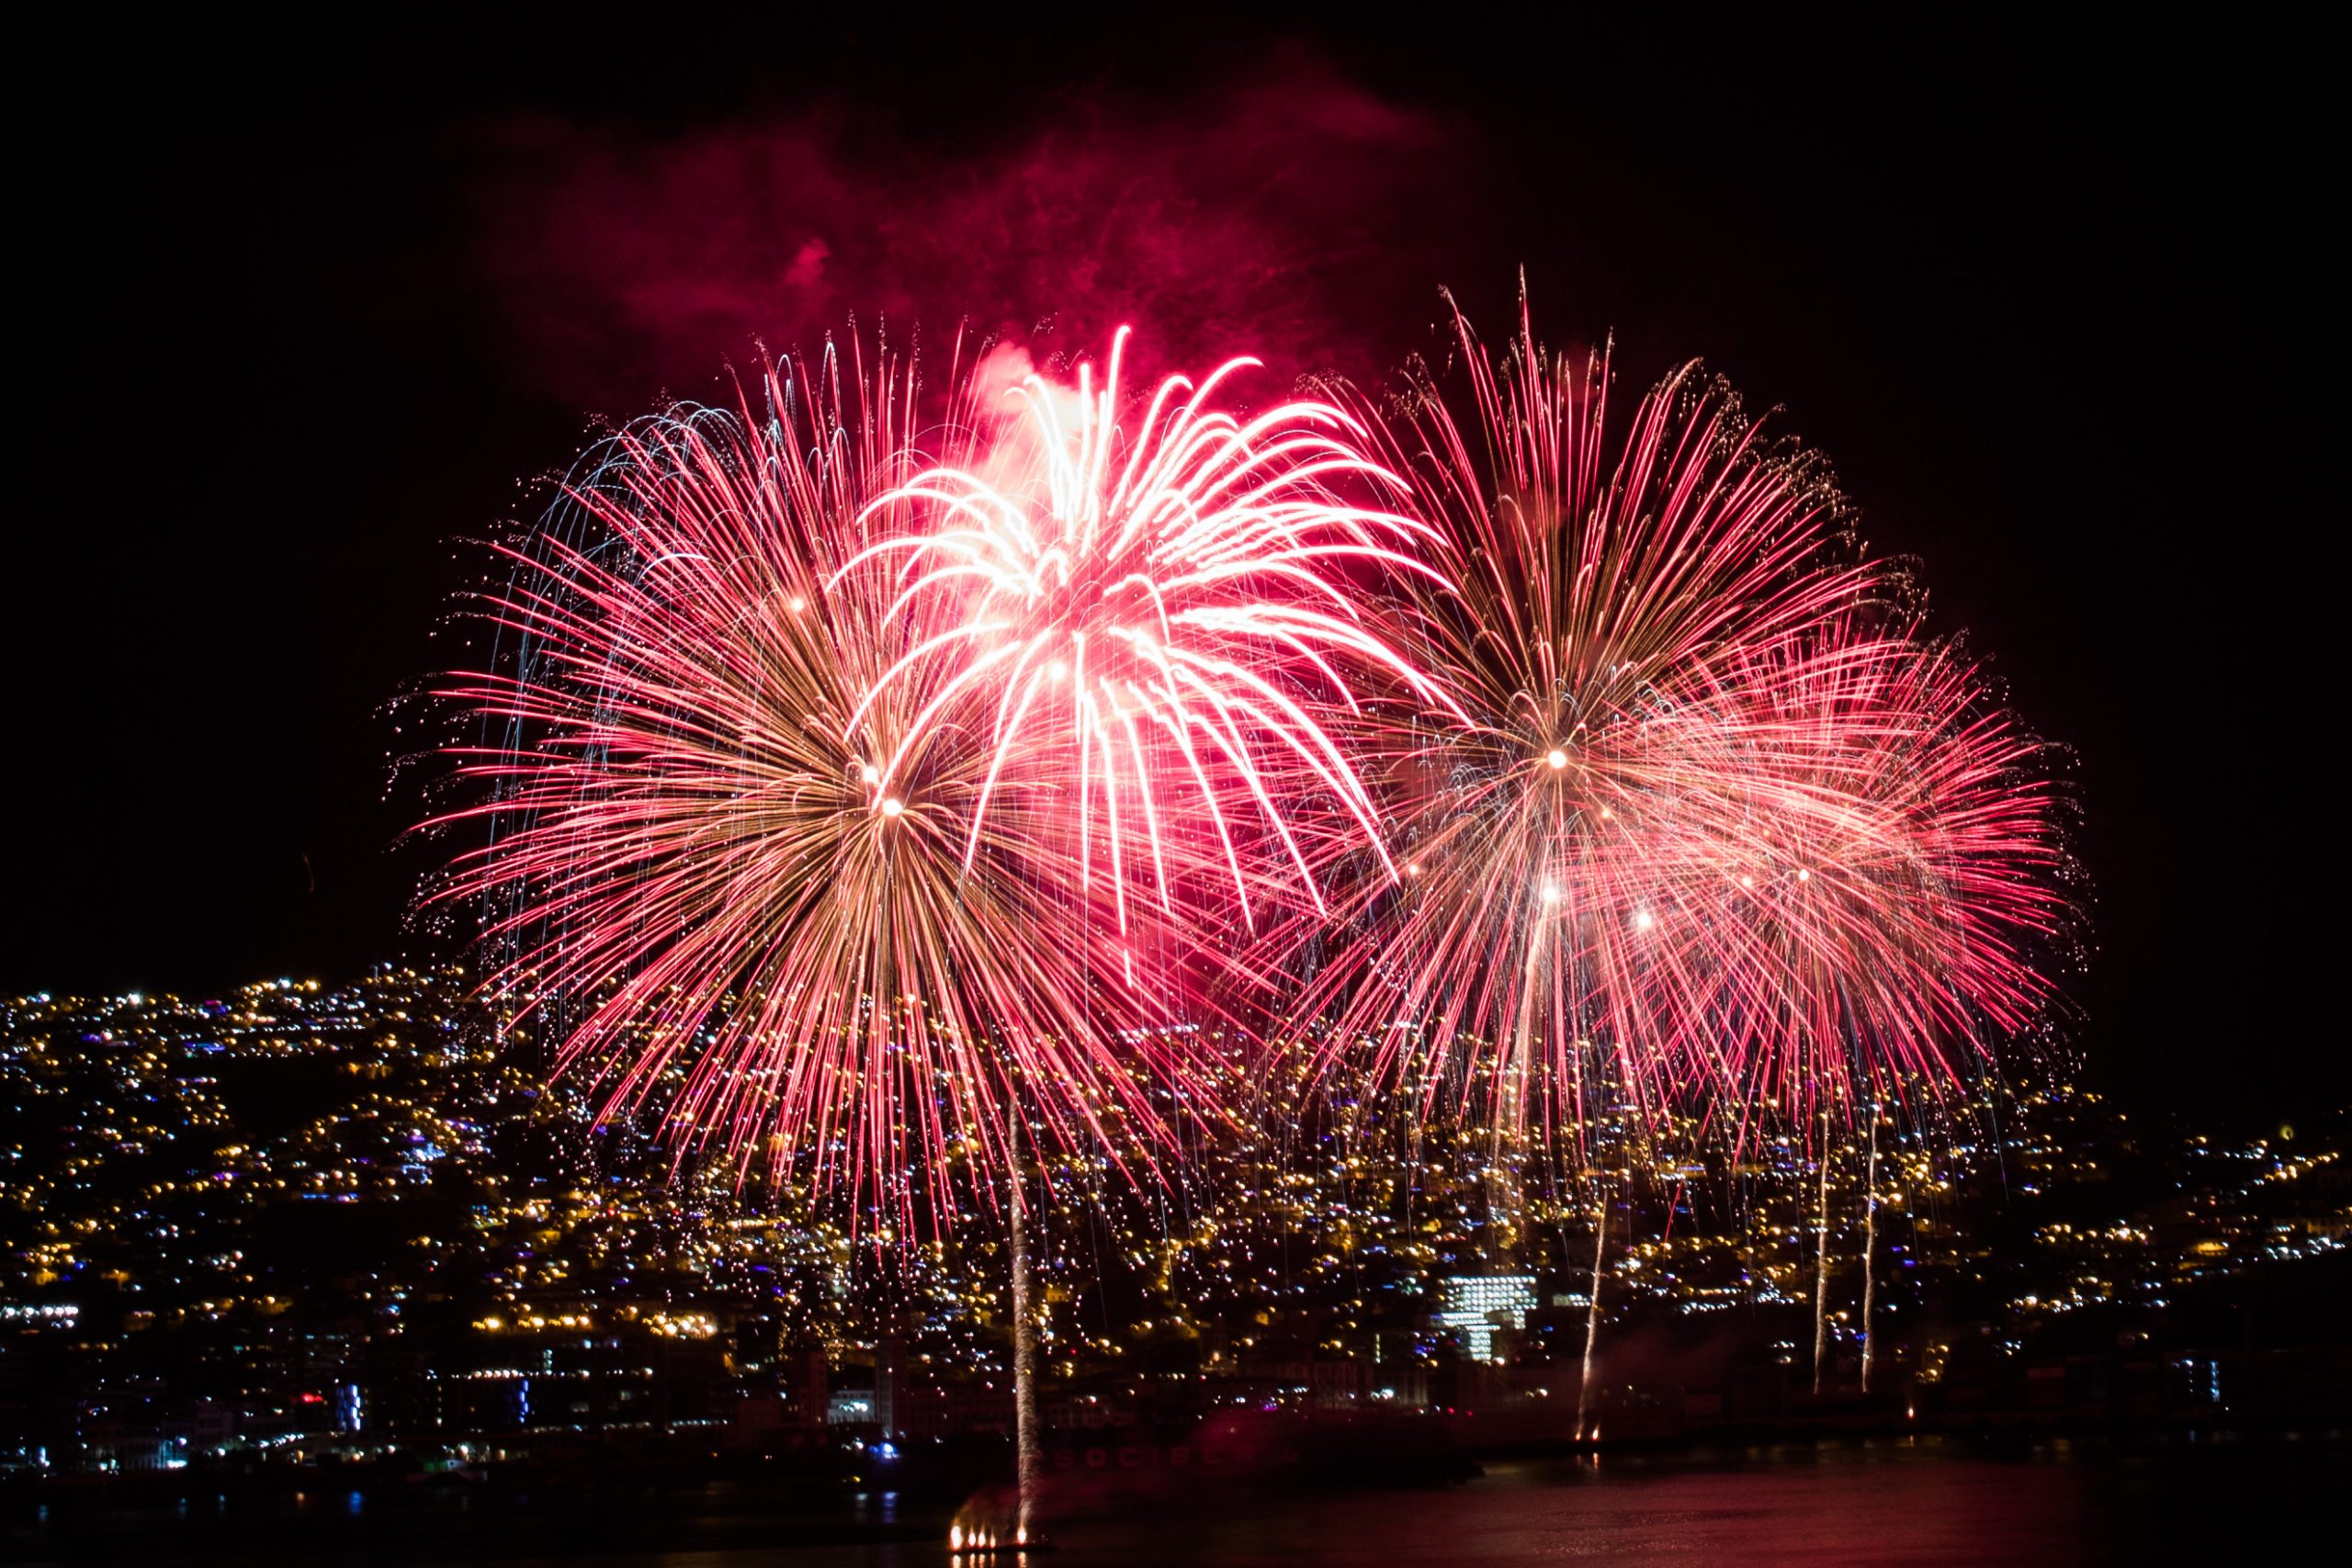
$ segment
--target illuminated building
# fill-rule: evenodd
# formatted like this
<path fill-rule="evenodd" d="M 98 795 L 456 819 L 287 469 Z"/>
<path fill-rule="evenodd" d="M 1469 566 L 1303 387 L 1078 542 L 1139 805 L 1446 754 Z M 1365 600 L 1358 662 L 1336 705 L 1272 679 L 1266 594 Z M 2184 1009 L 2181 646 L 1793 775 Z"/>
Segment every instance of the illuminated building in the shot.
<path fill-rule="evenodd" d="M 1472 1359 L 1484 1361 L 1496 1360 L 1492 1336 L 1498 1325 L 1524 1330 L 1527 1313 L 1536 1305 L 1535 1279 L 1532 1275 L 1451 1276 L 1442 1281 L 1442 1308 L 1436 1315 L 1436 1321 L 1459 1332 Z"/>

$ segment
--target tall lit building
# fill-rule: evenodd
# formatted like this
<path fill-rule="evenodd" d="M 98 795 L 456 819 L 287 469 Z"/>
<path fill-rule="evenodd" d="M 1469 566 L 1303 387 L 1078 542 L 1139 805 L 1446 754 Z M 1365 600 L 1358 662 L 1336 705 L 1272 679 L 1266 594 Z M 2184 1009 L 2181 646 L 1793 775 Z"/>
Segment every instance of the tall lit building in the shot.
<path fill-rule="evenodd" d="M 1450 1276 L 1442 1282 L 1443 1309 L 1436 1314 L 1438 1322 L 1461 1333 L 1469 1355 L 1479 1360 L 1494 1361 L 1493 1333 L 1503 1323 L 1515 1329 L 1523 1329 L 1527 1312 L 1536 1304 L 1533 1275 L 1511 1275 Z"/>

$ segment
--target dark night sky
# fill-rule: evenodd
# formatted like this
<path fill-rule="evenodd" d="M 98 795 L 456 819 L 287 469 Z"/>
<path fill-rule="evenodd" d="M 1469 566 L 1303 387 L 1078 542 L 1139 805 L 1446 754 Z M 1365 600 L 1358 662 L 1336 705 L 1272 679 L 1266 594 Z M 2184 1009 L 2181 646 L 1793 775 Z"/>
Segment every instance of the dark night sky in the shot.
<path fill-rule="evenodd" d="M 1276 366 L 1377 376 L 1427 341 L 1443 283 L 1498 336 L 1521 265 L 1552 342 L 1615 340 L 1622 387 L 1699 355 L 1833 459 L 1876 549 L 1920 558 L 1939 630 L 1969 630 L 2031 726 L 2075 747 L 2099 948 L 2072 988 L 2094 1077 L 2145 1100 L 2284 1111 L 2347 1096 L 2333 1034 L 2299 1018 L 2319 937 L 2273 897 L 2284 815 L 2342 817 L 2318 781 L 2327 716 L 2295 690 L 2322 565 L 2300 546 L 2337 506 L 2320 477 L 2320 385 L 2337 352 L 2319 232 L 2340 181 L 2319 109 L 2319 35 L 2024 29 L 1896 38 L 1689 22 L 1651 33 L 1589 22 L 1380 35 L 1338 27 L 1039 40 L 1001 32 L 1008 10 L 945 30 L 772 8 L 762 20 L 499 39 L 437 28 L 322 36 L 159 29 L 27 37 L 15 190 L 21 422 L 6 653 L 17 675 L 9 772 L 18 800 L 0 987 L 209 988 L 280 972 L 336 974 L 433 945 L 401 925 L 419 861 L 390 845 L 419 803 L 389 779 L 400 736 L 379 708 L 448 646 L 427 637 L 476 561 L 458 541 L 536 510 L 529 485 L 570 460 L 595 412 L 622 418 L 673 395 L 718 395 L 722 369 L 843 320 L 1023 325 L 1057 311 L 1056 341 L 1079 345 L 1120 315 L 1179 355 L 1257 340 Z M 2301 885 L 2333 860 L 2324 835 L 2295 868 Z"/>

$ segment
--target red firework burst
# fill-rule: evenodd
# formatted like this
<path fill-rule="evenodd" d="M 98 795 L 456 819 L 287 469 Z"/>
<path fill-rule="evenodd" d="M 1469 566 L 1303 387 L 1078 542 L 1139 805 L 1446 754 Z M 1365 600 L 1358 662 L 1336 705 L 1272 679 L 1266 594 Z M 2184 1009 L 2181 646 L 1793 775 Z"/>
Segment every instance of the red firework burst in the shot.
<path fill-rule="evenodd" d="M 956 672 L 907 658 L 941 633 L 842 568 L 866 543 L 859 520 L 910 479 L 918 390 L 910 370 L 843 368 L 831 355 L 770 375 L 765 412 L 687 408 L 632 424 L 591 456 L 529 548 L 506 551 L 513 580 L 481 604 L 510 651 L 497 668 L 445 678 L 440 695 L 504 739 L 457 753 L 475 801 L 441 820 L 486 826 L 488 844 L 461 857 L 436 897 L 488 901 L 498 988 L 530 995 L 561 1021 L 560 1067 L 586 1075 L 617 1109 L 655 1108 L 678 1140 L 780 1177 L 803 1161 L 819 1184 L 859 1183 L 904 1209 L 910 1173 L 927 1168 L 940 1184 L 1008 1169 L 1005 1105 L 1018 1092 L 1053 1135 L 1134 1150 L 1166 1134 L 1148 1080 L 1189 1070 L 1150 1021 L 1158 1001 L 1125 983 L 1151 927 L 1100 918 L 1068 838 L 1046 761 L 932 721 Z M 958 451 L 971 423 L 951 417 L 937 427 Z"/>
<path fill-rule="evenodd" d="M 1122 930 L 1136 904 L 1130 884 L 1165 914 L 1180 912 L 1202 874 L 1218 880 L 1250 931 L 1268 899 L 1322 907 L 1311 868 L 1330 843 L 1382 843 L 1378 809 L 1337 728 L 1359 706 L 1351 683 L 1366 676 L 1435 703 L 1441 696 L 1362 613 L 1363 579 L 1430 574 L 1418 551 L 1428 531 L 1381 502 L 1398 482 L 1359 451 L 1365 427 L 1331 403 L 1293 400 L 1245 419 L 1220 405 L 1227 380 L 1255 361 L 1232 360 L 1198 383 L 1172 376 L 1138 407 L 1122 403 L 1123 328 L 1101 380 L 1083 364 L 1071 389 L 1030 374 L 1009 392 L 1018 405 L 984 455 L 986 467 L 940 462 L 896 485 L 868 510 L 888 530 L 840 575 L 890 572 L 893 613 L 937 624 L 869 688 L 868 704 L 924 689 L 901 748 L 957 723 L 975 727 L 995 757 L 968 829 L 977 843 L 1001 781 L 1018 775 L 1023 756 L 1051 758 L 1068 796 L 1083 887 L 1106 886 Z M 882 764 L 886 782 L 903 766 L 896 752 Z"/>
<path fill-rule="evenodd" d="M 1535 1108 L 1580 1119 L 1588 1080 L 1598 1071 L 1651 1107 L 1702 1092 L 1839 1094 L 1849 1070 L 1948 1068 L 1950 1041 L 2024 1021 L 2046 992 L 2026 948 L 2057 923 L 2052 800 L 2035 750 L 1991 706 L 1972 667 L 1886 625 L 1874 572 L 1832 557 L 1836 496 L 1815 458 L 1763 442 L 1729 394 L 1687 367 L 1642 400 L 1620 447 L 1605 443 L 1605 362 L 1577 370 L 1541 353 L 1525 321 L 1499 367 L 1461 325 L 1472 419 L 1466 430 L 1431 383 L 1417 384 L 1385 428 L 1385 467 L 1409 479 L 1406 503 L 1446 537 L 1448 571 L 1409 580 L 1415 659 L 1451 692 L 1462 712 L 1367 731 L 1399 805 L 1402 886 L 1367 875 L 1344 905 L 1341 937 L 1301 924 L 1302 947 L 1321 955 L 1301 1010 L 1329 1031 L 1317 1050 L 1327 1067 L 1365 1050 L 1377 1076 L 1419 1075 L 1432 1094 L 1444 1068 L 1484 1078 L 1504 1120 Z"/>

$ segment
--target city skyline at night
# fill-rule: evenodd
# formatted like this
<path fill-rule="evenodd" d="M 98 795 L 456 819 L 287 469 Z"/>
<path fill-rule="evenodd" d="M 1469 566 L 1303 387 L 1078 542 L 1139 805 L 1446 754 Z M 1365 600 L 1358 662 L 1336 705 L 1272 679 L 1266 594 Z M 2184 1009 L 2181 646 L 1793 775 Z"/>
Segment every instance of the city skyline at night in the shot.
<path fill-rule="evenodd" d="M 0 1065 L 12 1105 L 3 1331 L 71 1401 L 17 1401 L 4 1455 L 12 1468 L 130 1472 L 229 1458 L 287 1465 L 322 1452 L 544 1442 L 550 1434 L 677 1430 L 754 1449 L 808 1430 L 936 1439 L 1002 1431 L 1011 1414 L 1001 1294 L 985 1265 L 1001 1239 L 983 1214 L 949 1220 L 901 1263 L 857 1231 L 890 1215 L 812 1207 L 806 1190 L 761 1196 L 708 1163 L 676 1178 L 650 1129 L 599 1125 L 591 1102 L 517 1065 L 506 1026 L 460 976 L 385 968 L 350 987 L 265 981 L 216 999 L 21 998 L 6 1005 Z M 2334 1387 L 2329 1353 L 2301 1348 L 2317 1320 L 2283 1316 L 2250 1344 L 2227 1325 L 2256 1270 L 2287 1292 L 2299 1268 L 2341 1276 L 2352 1220 L 2343 1122 L 2215 1136 L 2180 1124 L 2143 1128 L 2094 1097 L 2057 1088 L 1991 1097 L 1950 1122 L 1887 1133 L 1874 1186 L 1859 1134 L 1835 1148 L 1833 1396 L 1857 1394 L 1866 1199 L 1875 1192 L 1881 1385 L 1930 1426 L 2098 1411 L 2290 1410 Z M 1415 1139 L 1318 1120 L 1279 1099 L 1248 1137 L 1157 1200 L 1105 1202 L 1100 1161 L 1049 1159 L 1041 1173 L 1063 1197 L 1044 1210 L 1047 1411 L 1061 1449 L 1104 1427 L 1170 1430 L 1222 1406 L 1407 1411 L 1478 1403 L 1510 1433 L 1572 1409 L 1595 1211 L 1537 1196 L 1522 1240 L 1498 1252 L 1481 1139 L 1440 1123 Z M 1696 1129 L 1643 1129 L 1612 1122 L 1614 1247 L 1605 1258 L 1602 1420 L 1675 1432 L 1782 1418 L 1806 1398 L 1817 1161 L 1785 1134 L 1744 1149 Z M 1518 1174 L 1538 1195 L 1554 1189 L 1553 1161 L 1526 1157 Z"/>

